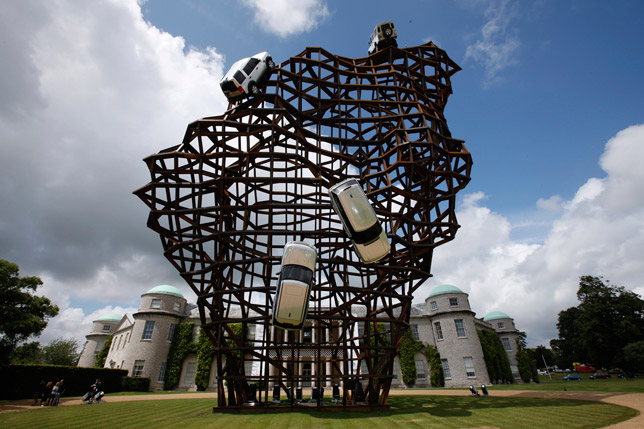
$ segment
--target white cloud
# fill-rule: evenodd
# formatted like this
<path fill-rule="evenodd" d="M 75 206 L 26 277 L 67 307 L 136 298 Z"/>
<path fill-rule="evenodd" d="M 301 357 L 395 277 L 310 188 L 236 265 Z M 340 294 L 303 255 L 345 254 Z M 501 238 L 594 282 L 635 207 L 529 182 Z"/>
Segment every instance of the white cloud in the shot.
<path fill-rule="evenodd" d="M 542 198 L 538 199 L 536 204 L 538 208 L 548 211 L 557 211 L 561 209 L 563 200 L 560 195 L 554 195 L 547 199 Z"/>
<path fill-rule="evenodd" d="M 526 331 L 530 345 L 546 344 L 557 336 L 556 323 L 559 311 L 578 304 L 576 299 L 579 277 L 583 275 L 603 276 L 615 284 L 622 285 L 644 296 L 644 267 L 641 263 L 641 256 L 644 252 L 644 198 L 640 190 L 644 187 L 644 175 L 638 165 L 644 161 L 644 125 L 637 125 L 621 131 L 608 142 L 600 163 L 607 175 L 603 178 L 589 178 L 572 199 L 562 204 L 563 210 L 553 223 L 543 244 L 526 244 L 510 239 L 510 223 L 505 217 L 482 206 L 484 195 L 480 193 L 467 195 L 457 214 L 461 227 L 454 241 L 436 249 L 432 270 L 434 276 L 416 295 L 418 300 L 423 299 L 432 288 L 443 283 L 454 284 L 470 294 L 470 303 L 479 318 L 491 311 L 500 310 L 514 317 L 519 329 Z"/>
<path fill-rule="evenodd" d="M 500 81 L 499 73 L 517 62 L 515 56 L 520 46 L 520 42 L 516 34 L 516 30 L 511 24 L 516 15 L 516 4 L 508 0 L 491 0 L 482 2 L 487 5 L 485 12 L 486 22 L 481 29 L 479 38 L 466 48 L 465 61 L 470 59 L 481 65 L 485 71 L 484 87 L 490 87 Z"/>
<path fill-rule="evenodd" d="M 62 308 L 58 315 L 50 321 L 38 340 L 42 345 L 46 345 L 54 339 L 60 337 L 67 339 L 71 338 L 77 340 L 80 347 L 78 351 L 80 352 L 85 341 L 85 337 L 92 329 L 93 325 L 93 321 L 108 313 L 113 313 L 121 315 L 129 314 L 130 318 L 139 309 L 135 307 L 105 306 L 86 315 L 82 308 L 70 307 Z"/>
<path fill-rule="evenodd" d="M 54 336 L 66 336 L 65 331 L 86 317 L 76 302 L 101 302 L 127 305 L 156 284 L 171 283 L 190 294 L 185 284 L 163 256 L 158 236 L 146 228 L 147 208 L 131 193 L 151 180 L 143 157 L 181 142 L 187 124 L 199 118 L 222 113 L 228 104 L 218 85 L 224 69 L 222 58 L 213 48 L 198 50 L 186 48 L 184 40 L 164 32 L 144 21 L 137 0 L 116 0 L 96 2 L 26 0 L 12 3 L 0 15 L 0 59 L 3 71 L 0 75 L 0 187 L 0 245 L 3 258 L 19 264 L 22 275 L 38 275 L 46 282 L 39 291 L 61 307 L 61 313 L 46 330 Z"/>
<path fill-rule="evenodd" d="M 310 31 L 316 28 L 318 24 L 329 16 L 329 12 L 325 0 L 242 0 L 245 5 L 255 10 L 255 14 L 254 19 L 268 32 L 276 34 L 281 37 L 285 37 L 298 33 Z"/>

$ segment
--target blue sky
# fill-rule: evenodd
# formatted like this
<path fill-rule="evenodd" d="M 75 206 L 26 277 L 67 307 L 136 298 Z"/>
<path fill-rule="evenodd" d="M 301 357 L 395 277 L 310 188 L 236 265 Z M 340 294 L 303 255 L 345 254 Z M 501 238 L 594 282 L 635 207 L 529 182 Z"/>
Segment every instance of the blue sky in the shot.
<path fill-rule="evenodd" d="M 606 141 L 618 131 L 641 121 L 644 115 L 644 86 L 641 81 L 644 70 L 644 59 L 640 46 L 644 38 L 639 22 L 644 8 L 639 2 L 559 1 L 522 2 L 484 1 L 400 1 L 394 6 L 388 1 L 359 2 L 331 1 L 326 3 L 326 12 L 311 30 L 295 34 L 279 35 L 254 21 L 254 9 L 236 1 L 217 2 L 216 8 L 206 1 L 180 1 L 150 0 L 142 5 L 144 17 L 157 27 L 185 38 L 186 44 L 202 49 L 212 45 L 223 55 L 227 66 L 239 58 L 267 50 L 280 62 L 300 52 L 307 46 L 321 46 L 336 54 L 351 57 L 365 56 L 370 33 L 375 23 L 392 19 L 398 28 L 400 45 L 414 46 L 431 40 L 444 49 L 464 69 L 453 78 L 453 95 L 446 108 L 446 116 L 453 135 L 465 140 L 474 157 L 474 167 L 469 191 L 481 190 L 487 194 L 487 206 L 516 220 L 533 218 L 536 200 L 557 195 L 569 200 L 588 177 L 603 176 L 597 162 Z M 513 237 L 538 241 L 540 232 L 525 227 L 513 229 Z M 280 30 L 281 22 L 289 17 L 282 17 L 271 23 Z"/>
<path fill-rule="evenodd" d="M 644 211 L 644 64 L 641 2 L 457 0 L 453 1 L 381 1 L 253 0 L 208 2 L 200 0 L 121 0 L 44 2 L 29 0 L 1 3 L 0 12 L 0 188 L 0 257 L 20 264 L 23 275 L 39 275 L 46 282 L 41 290 L 62 308 L 40 339 L 45 343 L 58 336 L 83 339 L 93 320 L 105 312 L 134 313 L 142 293 L 159 284 L 175 284 L 193 302 L 194 296 L 163 256 L 158 237 L 146 228 L 147 208 L 130 193 L 150 180 L 142 158 L 179 142 L 189 121 L 225 112 L 227 104 L 217 82 L 235 60 L 267 49 L 279 63 L 311 46 L 320 46 L 337 55 L 356 57 L 366 56 L 369 36 L 376 23 L 394 20 L 400 46 L 413 46 L 432 40 L 464 69 L 452 78 L 453 93 L 444 112 L 453 137 L 465 140 L 474 160 L 471 183 L 459 196 L 457 214 L 461 227 L 455 240 L 436 249 L 432 270 L 434 277 L 418 291 L 414 302 L 422 302 L 432 288 L 447 282 L 469 292 L 471 305 L 479 318 L 496 309 L 508 313 L 528 335 L 529 345 L 547 344 L 556 334 L 557 313 L 575 304 L 579 275 L 599 275 L 643 295 Z"/>

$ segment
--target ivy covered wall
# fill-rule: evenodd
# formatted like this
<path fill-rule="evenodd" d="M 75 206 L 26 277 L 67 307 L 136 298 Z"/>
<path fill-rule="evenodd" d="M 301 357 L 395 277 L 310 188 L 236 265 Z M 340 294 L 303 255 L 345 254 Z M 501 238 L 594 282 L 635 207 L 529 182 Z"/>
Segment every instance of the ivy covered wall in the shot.
<path fill-rule="evenodd" d="M 481 345 L 484 354 L 484 358 L 490 380 L 494 384 L 513 383 L 514 379 L 511 370 L 509 361 L 506 352 L 498 335 L 494 332 L 486 330 L 477 330 Z"/>
<path fill-rule="evenodd" d="M 180 322 L 175 329 L 173 337 L 168 354 L 165 379 L 164 384 L 164 390 L 172 390 L 179 384 L 183 361 L 188 354 L 197 352 L 197 343 L 192 342 L 192 335 L 195 323 L 189 322 Z"/>
<path fill-rule="evenodd" d="M 97 354 L 95 362 L 95 367 L 99 368 L 103 368 L 105 363 L 105 361 L 112 343 L 113 337 L 113 335 L 110 335 L 107 339 L 105 343 L 99 353 Z"/>

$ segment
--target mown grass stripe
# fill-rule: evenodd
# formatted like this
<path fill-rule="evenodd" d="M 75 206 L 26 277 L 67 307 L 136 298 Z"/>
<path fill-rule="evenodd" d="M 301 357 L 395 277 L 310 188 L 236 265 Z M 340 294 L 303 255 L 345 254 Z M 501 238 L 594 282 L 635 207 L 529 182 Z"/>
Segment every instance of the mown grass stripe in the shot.
<path fill-rule="evenodd" d="M 391 411 L 373 413 L 331 412 L 297 412 L 278 414 L 212 414 L 212 408 L 216 403 L 211 399 L 180 399 L 110 403 L 79 406 L 38 409 L 0 414 L 0 428 L 40 427 L 50 429 L 76 427 L 96 427 L 98 421 L 120 428 L 151 428 L 156 427 L 173 428 L 192 427 L 221 429 L 225 428 L 282 429 L 309 427 L 316 428 L 343 429 L 365 428 L 376 429 L 441 427 L 450 428 L 478 426 L 542 428 L 563 427 L 569 428 L 584 427 L 601 427 L 619 422 L 637 415 L 636 411 L 610 404 L 570 400 L 496 397 L 485 398 L 424 396 L 398 396 L 390 398 Z"/>

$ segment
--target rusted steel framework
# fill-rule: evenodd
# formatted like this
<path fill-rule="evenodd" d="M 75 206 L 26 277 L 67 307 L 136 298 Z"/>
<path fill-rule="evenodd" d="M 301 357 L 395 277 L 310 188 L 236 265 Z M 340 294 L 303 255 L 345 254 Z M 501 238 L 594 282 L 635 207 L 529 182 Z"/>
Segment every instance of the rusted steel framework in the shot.
<path fill-rule="evenodd" d="M 408 324 L 413 292 L 429 277 L 433 248 L 454 238 L 458 225 L 454 214 L 455 194 L 469 182 L 471 158 L 462 141 L 452 138 L 442 112 L 451 92 L 450 78 L 459 68 L 445 53 L 430 42 L 414 48 L 389 48 L 364 58 L 354 59 L 336 56 L 320 48 L 309 48 L 280 65 L 260 96 L 231 106 L 224 115 L 201 119 L 189 125 L 182 143 L 145 158 L 153 180 L 134 193 L 150 207 L 148 226 L 160 234 L 165 255 L 197 294 L 202 323 L 216 347 L 219 408 L 238 405 L 249 400 L 248 383 L 257 381 L 264 396 L 277 384 L 283 389 L 338 384 L 342 390 L 342 404 L 386 405 L 397 346 Z M 271 327 L 271 313 L 283 246 L 290 240 L 307 241 L 318 249 L 318 261 L 307 324 L 300 333 Z M 359 178 L 390 240 L 392 249 L 390 255 L 372 266 L 361 263 L 330 204 L 327 188 L 349 177 Z"/>

